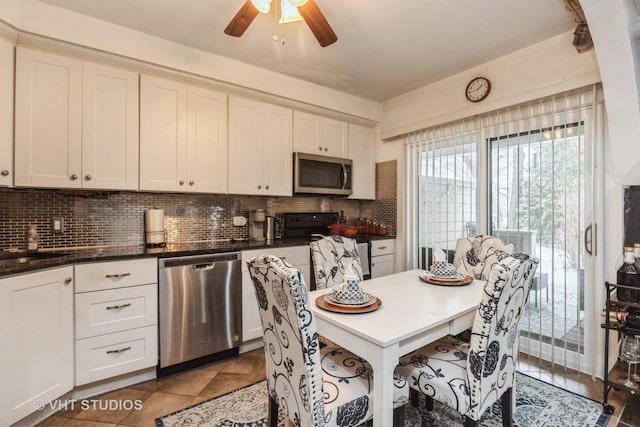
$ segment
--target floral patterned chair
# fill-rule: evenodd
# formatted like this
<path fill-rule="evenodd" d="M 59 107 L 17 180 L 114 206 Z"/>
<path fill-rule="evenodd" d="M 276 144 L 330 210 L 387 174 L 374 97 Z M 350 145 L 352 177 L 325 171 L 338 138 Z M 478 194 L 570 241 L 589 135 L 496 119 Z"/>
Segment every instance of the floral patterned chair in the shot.
<path fill-rule="evenodd" d="M 512 426 L 512 395 L 518 351 L 518 340 L 521 316 L 539 260 L 524 254 L 514 254 L 496 264 L 484 289 L 482 300 L 475 317 L 469 344 L 449 335 L 403 357 L 395 371 L 407 379 L 411 390 L 411 400 L 416 407 L 420 391 L 427 397 L 427 409 L 433 409 L 433 399 L 438 400 L 464 415 L 468 426 L 477 426 L 480 418 L 486 409 L 501 398 L 503 426 Z"/>
<path fill-rule="evenodd" d="M 250 259 L 247 263 L 255 289 L 263 330 L 269 400 L 269 422 L 276 427 L 278 408 L 297 426 L 354 426 L 371 421 L 373 410 L 372 392 L 373 372 L 368 362 L 340 347 L 328 346 L 320 349 L 316 329 L 315 319 L 310 308 L 307 290 L 301 272 L 274 255 L 263 255 Z M 406 379 L 396 375 L 393 382 L 394 392 L 394 424 L 402 426 L 404 422 L 404 405 L 408 402 L 409 391 Z"/>
<path fill-rule="evenodd" d="M 457 240 L 453 264 L 456 269 L 459 273 L 470 275 L 475 279 L 487 281 L 494 265 L 501 261 L 514 252 L 516 246 L 512 243 L 506 243 L 497 237 L 485 235 L 478 235 L 478 236 L 463 238 Z"/>
<path fill-rule="evenodd" d="M 312 265 L 315 282 L 315 289 L 321 289 L 334 286 L 343 282 L 343 277 L 347 265 L 352 264 L 354 269 L 362 281 L 363 276 L 361 263 L 357 247 L 357 243 L 355 239 L 348 238 L 340 236 L 329 236 L 317 241 L 310 242 Z"/>

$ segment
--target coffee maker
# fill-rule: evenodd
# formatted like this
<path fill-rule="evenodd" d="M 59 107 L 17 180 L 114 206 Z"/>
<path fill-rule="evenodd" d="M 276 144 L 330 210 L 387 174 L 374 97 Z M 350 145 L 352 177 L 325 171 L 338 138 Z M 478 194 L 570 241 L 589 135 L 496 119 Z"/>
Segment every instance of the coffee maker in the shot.
<path fill-rule="evenodd" d="M 265 239 L 264 226 L 265 228 L 266 215 L 265 210 L 261 209 L 250 211 L 249 216 L 249 239 L 253 241 L 264 241 Z"/>

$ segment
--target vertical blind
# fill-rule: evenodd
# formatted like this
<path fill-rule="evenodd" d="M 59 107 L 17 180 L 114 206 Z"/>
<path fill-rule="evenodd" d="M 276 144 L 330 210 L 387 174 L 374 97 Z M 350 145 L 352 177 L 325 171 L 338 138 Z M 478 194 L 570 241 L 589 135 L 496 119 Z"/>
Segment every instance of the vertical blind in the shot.
<path fill-rule="evenodd" d="M 592 145 L 588 139 L 597 87 L 590 87 L 569 92 L 412 133 L 406 137 L 406 195 L 405 199 L 406 249 L 406 268 L 428 268 L 430 251 L 437 248 L 453 252 L 457 238 L 482 234 L 491 234 L 516 244 L 516 249 L 540 258 L 540 264 L 522 322 L 521 351 L 577 370 L 585 369 L 591 359 L 585 352 L 585 320 L 596 317 L 595 311 L 585 312 L 584 296 L 585 280 L 582 233 L 585 227 L 585 179 L 591 172 L 585 165 L 585 151 Z"/>

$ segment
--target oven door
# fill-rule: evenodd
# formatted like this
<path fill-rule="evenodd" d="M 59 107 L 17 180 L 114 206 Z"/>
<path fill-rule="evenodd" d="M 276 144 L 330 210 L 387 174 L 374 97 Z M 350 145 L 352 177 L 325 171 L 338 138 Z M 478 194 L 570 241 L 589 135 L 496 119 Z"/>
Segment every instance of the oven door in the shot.
<path fill-rule="evenodd" d="M 371 279 L 370 268 L 370 242 L 365 242 L 363 243 L 357 243 L 357 247 L 361 262 L 363 275 L 363 280 Z"/>

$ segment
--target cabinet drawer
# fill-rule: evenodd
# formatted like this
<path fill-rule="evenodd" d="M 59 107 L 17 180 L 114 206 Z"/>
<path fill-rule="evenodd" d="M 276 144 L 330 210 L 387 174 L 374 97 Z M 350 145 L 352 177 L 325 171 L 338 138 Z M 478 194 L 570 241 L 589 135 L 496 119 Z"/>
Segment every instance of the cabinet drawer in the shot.
<path fill-rule="evenodd" d="M 76 340 L 76 386 L 85 384 L 146 368 L 157 366 L 157 327 L 153 325 L 147 327 L 90 338 Z"/>
<path fill-rule="evenodd" d="M 248 260 L 256 256 L 266 254 L 274 255 L 284 259 L 297 268 L 304 265 L 311 265 L 309 245 L 306 246 L 287 247 L 279 248 L 267 248 L 255 250 L 245 251 L 242 252 L 242 271 L 244 272 L 248 271 L 246 263 Z"/>
<path fill-rule="evenodd" d="M 76 265 L 75 268 L 76 293 L 119 288 L 145 284 L 157 283 L 157 259 L 153 258 L 142 259 L 122 261 L 102 262 Z"/>
<path fill-rule="evenodd" d="M 101 291 L 80 293 L 76 295 L 76 339 L 86 338 L 157 324 L 157 285 L 147 285 Z"/>
<path fill-rule="evenodd" d="M 375 256 L 386 255 L 395 253 L 395 240 L 391 239 L 386 239 L 384 240 L 377 240 L 371 241 L 371 257 Z"/>

